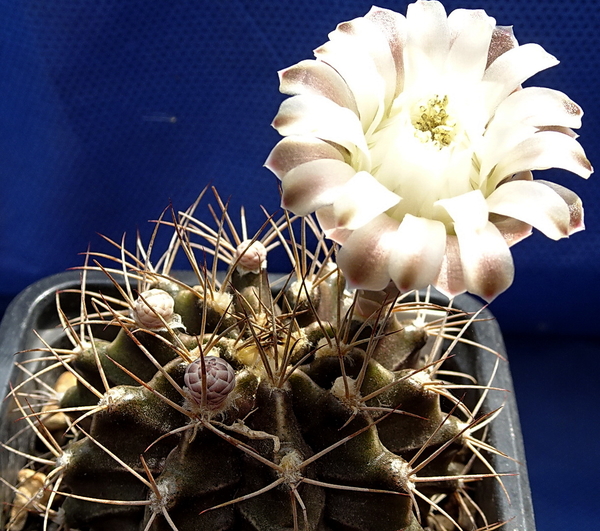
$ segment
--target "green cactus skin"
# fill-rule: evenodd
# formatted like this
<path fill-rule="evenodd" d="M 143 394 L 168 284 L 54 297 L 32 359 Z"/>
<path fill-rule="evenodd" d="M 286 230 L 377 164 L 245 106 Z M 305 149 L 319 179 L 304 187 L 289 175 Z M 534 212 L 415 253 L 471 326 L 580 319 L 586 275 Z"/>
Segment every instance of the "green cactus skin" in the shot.
<path fill-rule="evenodd" d="M 462 436 L 468 424 L 461 415 L 442 402 L 434 370 L 424 366 L 427 331 L 413 319 L 405 322 L 385 310 L 367 319 L 353 316 L 343 279 L 332 261 L 326 260 L 313 275 L 307 274 L 273 298 L 266 269 L 256 272 L 241 271 L 233 262 L 223 287 L 217 289 L 207 273 L 200 286 L 188 287 L 167 276 L 145 271 L 145 288 L 161 288 L 173 298 L 177 325 L 146 331 L 116 308 L 111 319 L 120 329 L 113 340 L 94 339 L 74 350 L 67 364 L 80 378 L 61 398 L 60 405 L 77 424 L 55 461 L 55 478 L 60 478 L 60 491 L 68 494 L 58 504 L 65 528 L 83 531 L 242 530 L 417 531 L 447 529 L 430 525 L 441 513 L 423 500 L 422 495 L 441 500 L 463 486 L 460 476 L 472 454 L 466 451 Z M 184 373 L 189 362 L 201 355 L 218 355 L 230 363 L 236 372 L 236 385 L 222 406 L 213 409 L 193 401 L 185 388 Z M 73 410 L 88 405 L 84 413 Z"/>

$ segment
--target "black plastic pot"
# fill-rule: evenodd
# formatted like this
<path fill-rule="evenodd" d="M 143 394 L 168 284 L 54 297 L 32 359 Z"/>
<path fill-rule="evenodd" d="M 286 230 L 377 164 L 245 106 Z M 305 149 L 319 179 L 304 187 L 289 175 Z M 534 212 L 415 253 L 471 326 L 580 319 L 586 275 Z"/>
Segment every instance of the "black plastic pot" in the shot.
<path fill-rule="evenodd" d="M 502 480 L 510 499 L 508 500 L 498 481 L 490 479 L 475 484 L 473 497 L 484 511 L 489 522 L 504 521 L 506 531 L 535 531 L 535 524 L 520 424 L 508 362 L 501 361 L 492 386 L 504 389 L 509 392 L 490 392 L 483 413 L 504 406 L 501 414 L 491 423 L 486 441 L 515 461 L 491 455 L 487 456 L 497 472 L 507 474 Z M 80 273 L 66 272 L 43 279 L 24 290 L 9 306 L 0 327 L 0 394 L 5 397 L 11 386 L 23 380 L 24 373 L 12 369 L 15 359 L 22 361 L 32 355 L 21 351 L 42 346 L 33 329 L 49 343 L 55 345 L 64 337 L 55 306 L 56 291 L 77 290 L 80 284 Z M 497 358 L 483 349 L 460 343 L 460 353 L 453 358 L 454 368 L 472 375 L 481 383 L 488 382 Z M 498 324 L 487 309 L 478 316 L 483 319 L 473 323 L 465 336 L 472 341 L 486 345 L 506 359 L 505 347 Z M 8 441 L 21 427 L 13 421 L 22 415 L 13 411 L 12 400 L 5 400 L 2 406 L 0 429 L 0 441 Z M 26 459 L 0 448 L 0 476 L 11 482 Z M 116 295 L 116 289 L 103 274 L 88 274 L 87 288 L 109 295 Z M 61 295 L 61 308 L 71 317 L 79 314 L 80 296 L 75 293 Z M 455 299 L 454 307 L 467 312 L 475 312 L 481 309 L 481 304 L 474 298 L 464 295 Z M 9 504 L 13 494 L 8 487 L 0 482 L 0 501 Z M 32 442 L 23 436 L 10 443 L 12 447 L 17 446 L 25 451 Z M 193 283 L 191 272 L 181 272 L 178 276 Z M 0 529 L 5 529 L 5 523 L 0 513 Z M 488 472 L 482 468 L 476 471 L 482 473 Z"/>

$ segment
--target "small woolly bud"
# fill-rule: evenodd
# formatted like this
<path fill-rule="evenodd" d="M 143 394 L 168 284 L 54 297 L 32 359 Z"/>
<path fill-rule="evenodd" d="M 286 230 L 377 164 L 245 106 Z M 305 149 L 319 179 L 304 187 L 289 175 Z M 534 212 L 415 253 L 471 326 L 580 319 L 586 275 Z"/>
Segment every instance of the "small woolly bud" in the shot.
<path fill-rule="evenodd" d="M 257 273 L 266 268 L 267 262 L 266 263 L 267 252 L 266 247 L 259 241 L 245 240 L 237 246 L 235 253 L 235 259 L 237 263 L 237 268 L 239 272 L 243 274 L 248 272 Z"/>
<path fill-rule="evenodd" d="M 174 298 L 162 289 L 152 289 L 141 293 L 140 297 L 136 300 L 133 311 L 133 318 L 139 326 L 149 329 L 157 329 L 164 328 L 164 322 L 169 322 L 173 316 L 174 310 Z"/>
<path fill-rule="evenodd" d="M 360 392 L 357 388 L 357 383 L 355 379 L 345 376 L 347 377 L 339 377 L 335 380 L 330 392 L 335 396 L 341 400 L 351 399 L 360 396 Z"/>
<path fill-rule="evenodd" d="M 235 385 L 235 374 L 234 370 L 228 362 L 221 358 L 214 356 L 205 356 L 204 360 L 206 375 L 206 405 L 212 409 L 216 409 L 222 404 L 233 389 Z M 200 405 L 202 402 L 202 364 L 200 358 L 188 365 L 184 377 L 184 381 L 194 401 Z"/>

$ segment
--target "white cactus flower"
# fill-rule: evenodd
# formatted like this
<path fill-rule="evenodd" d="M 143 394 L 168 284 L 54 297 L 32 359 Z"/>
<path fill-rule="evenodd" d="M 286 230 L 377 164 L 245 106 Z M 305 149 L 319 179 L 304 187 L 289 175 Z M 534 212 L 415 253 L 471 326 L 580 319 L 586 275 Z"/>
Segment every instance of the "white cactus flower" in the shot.
<path fill-rule="evenodd" d="M 512 284 L 514 269 L 509 247 L 530 234 L 532 226 L 556 240 L 583 228 L 583 208 L 577 195 L 560 185 L 532 178 L 531 170 L 561 168 L 587 178 L 593 170 L 572 129 L 581 126 L 582 109 L 561 92 L 546 88 L 521 88 L 522 81 L 559 62 L 537 44 L 518 45 L 510 27 L 500 27 L 482 10 L 457 9 L 447 16 L 441 2 L 421 0 L 409 5 L 406 16 L 374 6 L 365 17 L 340 24 L 329 36 L 330 40 L 315 51 L 316 60 L 306 60 L 280 72 L 281 91 L 292 96 L 283 102 L 273 124 L 283 137 L 265 163 L 282 181 L 284 207 L 302 216 L 314 211 L 327 235 L 342 245 L 338 262 L 351 286 L 378 291 L 392 280 L 401 291 L 431 285 L 451 296 L 468 290 L 490 300 Z"/>

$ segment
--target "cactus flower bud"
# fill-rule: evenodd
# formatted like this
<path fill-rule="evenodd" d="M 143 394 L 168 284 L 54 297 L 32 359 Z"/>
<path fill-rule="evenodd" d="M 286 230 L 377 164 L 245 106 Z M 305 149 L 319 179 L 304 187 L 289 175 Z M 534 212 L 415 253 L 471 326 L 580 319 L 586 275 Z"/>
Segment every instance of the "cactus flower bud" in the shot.
<path fill-rule="evenodd" d="M 235 258 L 237 262 L 238 271 L 243 274 L 248 272 L 257 273 L 266 268 L 266 263 L 267 251 L 264 245 L 260 241 L 244 240 L 237 247 L 235 253 Z"/>
<path fill-rule="evenodd" d="M 234 370 L 228 362 L 221 358 L 213 356 L 206 356 L 204 359 L 206 375 L 206 390 L 207 394 L 206 401 L 207 406 L 211 409 L 216 409 L 222 404 L 233 389 L 235 385 L 235 374 Z M 201 359 L 199 358 L 188 365 L 184 377 L 184 381 L 193 399 L 196 403 L 201 404 L 202 400 L 202 380 L 203 376 Z"/>
<path fill-rule="evenodd" d="M 174 314 L 174 299 L 166 291 L 159 289 L 151 289 L 141 293 L 139 298 L 136 300 L 133 311 L 133 318 L 139 326 L 149 329 L 159 329 L 164 327 L 164 322 L 169 322 Z"/>

